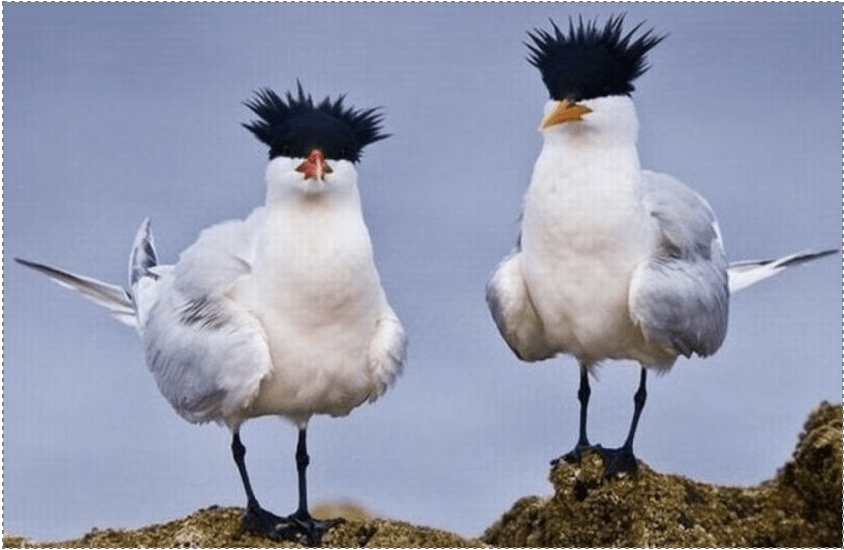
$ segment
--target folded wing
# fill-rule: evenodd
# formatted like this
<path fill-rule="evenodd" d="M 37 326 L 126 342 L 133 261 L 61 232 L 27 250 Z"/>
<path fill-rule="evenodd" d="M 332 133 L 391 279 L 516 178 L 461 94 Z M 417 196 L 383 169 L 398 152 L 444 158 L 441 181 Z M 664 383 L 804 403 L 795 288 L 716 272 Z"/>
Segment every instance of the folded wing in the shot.
<path fill-rule="evenodd" d="M 703 198 L 682 183 L 668 175 L 643 171 L 644 202 L 659 227 L 658 244 L 651 258 L 634 272 L 629 293 L 629 310 L 634 323 L 640 327 L 649 343 L 657 346 L 669 356 L 698 354 L 704 356 L 714 353 L 721 345 L 726 335 L 729 297 L 727 263 L 718 226 L 712 210 Z"/>
<path fill-rule="evenodd" d="M 549 358 L 556 354 L 547 344 L 542 324 L 536 312 L 522 274 L 521 263 L 521 253 L 518 247 L 498 265 L 486 287 L 486 300 L 491 313 L 501 335 L 516 355 L 524 361 L 536 361 Z"/>
<path fill-rule="evenodd" d="M 265 333 L 258 319 L 238 302 L 236 286 L 241 279 L 250 276 L 252 252 L 247 220 L 226 222 L 203 231 L 196 243 L 183 252 L 177 265 L 158 280 L 158 297 L 149 312 L 143 333 L 147 362 L 162 393 L 181 416 L 192 422 L 217 421 L 236 427 L 243 419 L 242 413 L 258 392 L 261 380 L 271 371 L 271 361 Z"/>

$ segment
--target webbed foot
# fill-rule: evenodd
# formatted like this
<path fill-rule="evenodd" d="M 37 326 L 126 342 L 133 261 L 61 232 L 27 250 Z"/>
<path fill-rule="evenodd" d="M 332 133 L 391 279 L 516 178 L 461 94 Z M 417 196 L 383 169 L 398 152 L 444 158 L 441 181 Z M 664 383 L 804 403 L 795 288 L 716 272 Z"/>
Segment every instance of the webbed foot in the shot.
<path fill-rule="evenodd" d="M 553 459 L 550 463 L 552 467 L 557 465 L 559 462 L 564 461 L 570 463 L 575 463 L 581 460 L 583 452 L 588 450 L 596 448 L 588 443 L 582 444 L 578 443 L 571 451 L 557 458 Z"/>
<path fill-rule="evenodd" d="M 614 449 L 606 449 L 599 445 L 594 448 L 602 457 L 604 461 L 605 475 L 608 478 L 618 474 L 624 473 L 635 474 L 638 467 L 636 458 L 631 447 L 624 446 Z"/>
<path fill-rule="evenodd" d="M 312 546 L 320 546 L 323 535 L 331 528 L 345 520 L 340 518 L 325 520 L 318 520 L 313 518 L 307 513 L 303 514 L 298 512 L 286 517 L 281 517 L 259 507 L 249 506 L 244 514 L 243 519 L 243 525 L 245 529 L 261 533 L 274 540 L 285 541 L 297 541 Z"/>

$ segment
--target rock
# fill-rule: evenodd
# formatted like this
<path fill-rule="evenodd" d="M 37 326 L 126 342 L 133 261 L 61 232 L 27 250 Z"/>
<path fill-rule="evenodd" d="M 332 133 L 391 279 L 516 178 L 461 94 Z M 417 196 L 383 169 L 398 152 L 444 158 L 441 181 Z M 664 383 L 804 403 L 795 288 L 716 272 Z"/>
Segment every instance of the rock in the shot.
<path fill-rule="evenodd" d="M 579 464 L 559 463 L 549 474 L 556 493 L 549 498 L 529 497 L 520 500 L 483 535 L 482 540 L 497 546 L 573 547 L 620 546 L 842 546 L 842 407 L 824 403 L 809 417 L 792 460 L 781 469 L 774 479 L 752 488 L 719 487 L 697 482 L 680 476 L 657 473 L 640 461 L 637 474 L 605 479 L 601 456 L 594 452 L 586 452 Z"/>
<path fill-rule="evenodd" d="M 794 455 L 794 460 L 788 463 L 780 470 L 776 479 L 785 491 L 792 491 L 801 507 L 798 512 L 811 526 L 818 541 L 817 546 L 842 546 L 842 405 L 835 406 L 825 403 L 814 411 L 806 423 Z"/>
<path fill-rule="evenodd" d="M 405 522 L 389 520 L 373 520 L 365 522 L 347 522 L 329 531 L 323 539 L 324 546 L 337 547 L 399 547 L 404 548 L 417 547 L 482 547 L 487 546 L 477 539 L 466 539 L 451 533 L 432 528 L 415 526 Z"/>
<path fill-rule="evenodd" d="M 223 508 L 217 506 L 201 510 L 183 519 L 133 530 L 93 530 L 80 539 L 55 543 L 36 543 L 20 537 L 4 537 L 4 547 L 169 547 L 183 548 L 206 547 L 300 547 L 295 543 L 274 541 L 258 534 L 243 531 L 241 524 L 242 509 L 233 507 Z M 431 528 L 414 526 L 404 522 L 378 519 L 346 521 L 328 531 L 323 539 L 324 546 L 341 547 L 367 546 L 372 547 L 476 547 L 485 546 L 481 541 L 465 539 L 451 533 Z"/>
<path fill-rule="evenodd" d="M 534 496 L 522 498 L 479 539 L 466 539 L 452 533 L 399 521 L 372 518 L 367 511 L 348 505 L 321 510 L 321 515 L 344 515 L 348 520 L 326 532 L 323 542 L 325 546 L 414 547 L 478 547 L 486 545 L 547 547 L 642 546 L 741 546 L 842 547 L 842 406 L 823 403 L 810 415 L 792 458 L 773 479 L 751 488 L 720 487 L 697 482 L 680 476 L 659 474 L 640 461 L 637 474 L 605 479 L 602 460 L 596 452 L 585 452 L 581 463 L 560 463 L 549 473 L 555 495 L 545 498 Z M 19 537 L 5 536 L 4 547 L 296 547 L 294 543 L 277 542 L 241 529 L 241 508 L 209 507 L 180 520 L 134 530 L 93 530 L 77 540 L 54 543 L 38 543 Z"/>

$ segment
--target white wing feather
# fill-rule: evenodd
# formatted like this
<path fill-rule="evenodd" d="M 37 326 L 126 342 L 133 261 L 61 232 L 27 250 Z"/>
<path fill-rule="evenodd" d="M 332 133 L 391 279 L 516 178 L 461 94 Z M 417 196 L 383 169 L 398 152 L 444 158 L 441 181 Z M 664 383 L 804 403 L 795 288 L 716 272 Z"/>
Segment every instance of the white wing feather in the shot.
<path fill-rule="evenodd" d="M 407 336 L 397 316 L 390 306 L 382 288 L 381 295 L 381 314 L 377 320 L 374 334 L 369 346 L 368 359 L 368 366 L 372 379 L 376 381 L 377 387 L 369 396 L 369 401 L 373 402 L 384 394 L 402 372 L 406 358 L 407 348 Z"/>
<path fill-rule="evenodd" d="M 552 357 L 557 353 L 547 345 L 543 327 L 532 302 L 522 274 L 521 265 L 521 253 L 517 248 L 498 265 L 486 287 L 486 298 L 488 306 L 498 329 L 505 341 L 517 356 L 524 361 L 536 361 Z"/>
<path fill-rule="evenodd" d="M 196 243 L 183 252 L 178 263 L 171 272 L 161 277 L 159 297 L 149 314 L 143 333 L 147 362 L 163 394 L 179 414 L 191 422 L 220 421 L 236 427 L 244 418 L 243 412 L 258 393 L 260 382 L 271 371 L 271 361 L 265 333 L 259 321 L 240 304 L 233 293 L 237 280 L 250 275 L 251 245 L 246 221 L 229 221 L 203 231 Z"/>
<path fill-rule="evenodd" d="M 263 213 L 260 209 L 246 221 L 226 222 L 203 231 L 196 243 L 187 249 L 176 266 L 157 265 L 148 218 L 142 223 L 134 242 L 129 263 L 129 281 L 131 290 L 72 273 L 41 263 L 18 259 L 19 263 L 44 274 L 60 285 L 76 291 L 92 302 L 107 309 L 118 320 L 137 329 L 143 340 L 147 362 L 162 393 L 181 416 L 192 422 L 220 421 L 235 427 L 244 419 L 243 412 L 258 392 L 261 380 L 271 371 L 270 356 L 263 327 L 255 317 L 238 303 L 232 293 L 237 280 L 249 275 L 252 250 L 247 225 L 260 219 Z"/>

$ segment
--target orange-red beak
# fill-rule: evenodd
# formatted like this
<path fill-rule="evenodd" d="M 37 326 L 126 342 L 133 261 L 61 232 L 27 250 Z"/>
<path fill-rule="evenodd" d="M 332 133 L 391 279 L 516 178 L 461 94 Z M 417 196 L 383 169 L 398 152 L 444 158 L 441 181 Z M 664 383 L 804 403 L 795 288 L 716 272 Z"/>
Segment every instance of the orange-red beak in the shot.
<path fill-rule="evenodd" d="M 299 165 L 295 170 L 304 174 L 305 179 L 313 178 L 319 180 L 325 179 L 323 175 L 331 173 L 333 171 L 325 159 L 323 153 L 315 148 L 309 155 L 306 160 Z"/>
<path fill-rule="evenodd" d="M 590 108 L 584 105 L 564 100 L 556 102 L 555 108 L 548 113 L 542 120 L 540 124 L 541 130 L 554 125 L 574 121 L 581 120 L 584 114 L 592 112 Z"/>

